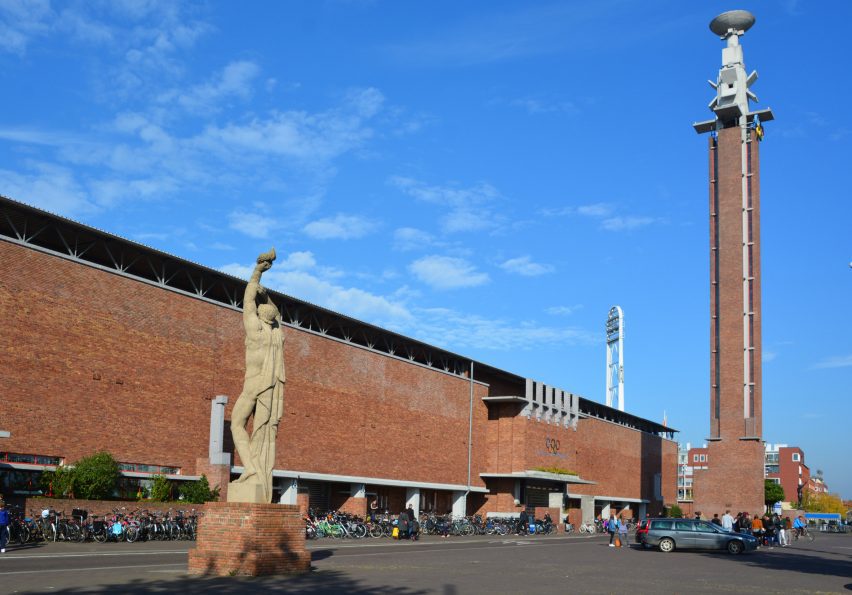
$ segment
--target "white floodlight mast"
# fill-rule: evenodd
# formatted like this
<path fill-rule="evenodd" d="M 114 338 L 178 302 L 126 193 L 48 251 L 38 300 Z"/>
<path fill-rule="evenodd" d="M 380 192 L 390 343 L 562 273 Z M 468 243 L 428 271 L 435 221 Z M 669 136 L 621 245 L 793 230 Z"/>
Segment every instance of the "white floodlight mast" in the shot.
<path fill-rule="evenodd" d="M 610 309 L 606 325 L 607 362 L 606 367 L 607 378 L 606 399 L 606 406 L 611 407 L 617 406 L 619 411 L 624 411 L 624 315 L 620 306 L 615 306 Z"/>

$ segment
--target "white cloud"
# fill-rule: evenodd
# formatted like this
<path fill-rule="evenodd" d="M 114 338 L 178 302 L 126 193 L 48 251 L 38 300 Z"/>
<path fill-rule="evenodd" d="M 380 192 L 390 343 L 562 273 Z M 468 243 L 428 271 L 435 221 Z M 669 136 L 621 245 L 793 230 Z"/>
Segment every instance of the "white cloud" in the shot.
<path fill-rule="evenodd" d="M 812 366 L 813 369 L 842 368 L 840 367 L 852 367 L 852 355 L 846 355 L 844 356 L 835 356 L 829 357 L 822 361 L 817 363 Z"/>
<path fill-rule="evenodd" d="M 577 207 L 577 213 L 581 215 L 595 217 L 605 217 L 612 213 L 613 209 L 612 205 L 605 203 L 595 203 Z"/>
<path fill-rule="evenodd" d="M 377 223 L 361 216 L 349 215 L 338 213 L 333 217 L 320 219 L 307 224 L 303 229 L 305 234 L 315 239 L 357 239 L 366 236 L 377 228 Z"/>
<path fill-rule="evenodd" d="M 296 251 L 288 253 L 284 260 L 279 259 L 274 264 L 288 270 L 303 270 L 310 269 L 316 266 L 316 261 L 314 255 L 309 251 Z"/>
<path fill-rule="evenodd" d="M 342 107 L 312 114 L 302 111 L 273 112 L 266 118 L 254 118 L 248 123 L 207 126 L 203 133 L 192 140 L 194 145 L 205 150 L 229 154 L 245 152 L 291 158 L 307 161 L 327 161 L 362 145 L 374 132 L 366 126 L 366 121 L 379 110 L 384 97 L 375 89 L 370 88 L 350 93 Z"/>
<path fill-rule="evenodd" d="M 527 97 L 510 101 L 509 104 L 515 107 L 519 107 L 527 111 L 528 114 L 534 115 L 560 113 L 573 115 L 579 112 L 578 108 L 573 102 L 567 101 L 550 101 L 532 98 Z"/>
<path fill-rule="evenodd" d="M 229 227 L 251 237 L 261 239 L 267 238 L 273 230 L 279 227 L 279 222 L 271 217 L 254 212 L 248 212 L 240 210 L 232 211 L 228 216 L 229 222 Z"/>
<path fill-rule="evenodd" d="M 502 218 L 494 213 L 491 205 L 502 197 L 494 186 L 484 183 L 467 188 L 461 188 L 454 185 L 439 186 L 431 185 L 409 177 L 401 176 L 391 176 L 389 183 L 406 194 L 426 203 L 440 205 L 450 211 L 441 217 L 442 230 L 448 233 L 476 231 L 495 228 Z"/>
<path fill-rule="evenodd" d="M 657 220 L 651 217 L 635 216 L 619 216 L 607 219 L 606 219 L 601 223 L 602 228 L 609 231 L 621 231 L 632 230 L 649 225 L 655 222 Z"/>
<path fill-rule="evenodd" d="M 765 350 L 763 351 L 762 352 L 762 362 L 767 363 L 772 361 L 775 360 L 778 354 L 777 353 L 772 351 Z"/>
<path fill-rule="evenodd" d="M 261 279 L 264 286 L 298 298 L 305 301 L 384 327 L 399 328 L 412 323 L 414 317 L 402 301 L 374 294 L 358 288 L 344 287 L 303 270 L 281 270 L 276 262 L 271 270 L 265 273 Z M 253 267 L 239 264 L 229 264 L 219 268 L 223 272 L 244 279 L 250 278 Z"/>
<path fill-rule="evenodd" d="M 552 315 L 562 316 L 563 315 L 570 315 L 582 308 L 582 305 L 576 305 L 572 306 L 556 306 L 545 309 L 545 312 Z"/>
<path fill-rule="evenodd" d="M 432 235 L 424 231 L 415 228 L 405 227 L 394 230 L 394 246 L 396 250 L 403 251 L 407 251 L 429 247 L 434 243 L 434 239 Z"/>
<path fill-rule="evenodd" d="M 37 162 L 30 164 L 33 173 L 26 174 L 0 169 L 0 188 L 3 194 L 15 199 L 34 205 L 51 212 L 69 217 L 77 217 L 89 214 L 97 210 L 88 193 L 77 181 L 72 170 L 50 164 Z"/>
<path fill-rule="evenodd" d="M 161 95 L 157 100 L 161 103 L 169 103 L 174 101 L 190 113 L 199 114 L 207 114 L 217 110 L 221 101 L 233 97 L 244 99 L 251 97 L 253 80 L 260 74 L 260 67 L 255 63 L 248 61 L 236 61 L 229 64 L 208 83 L 196 86 L 184 91 L 172 90 Z"/>
<path fill-rule="evenodd" d="M 452 349 L 473 348 L 506 351 L 511 350 L 540 349 L 542 345 L 565 344 L 595 344 L 600 340 L 595 334 L 581 329 L 570 327 L 549 327 L 540 325 L 533 321 L 516 322 L 502 319 L 489 319 L 478 315 L 461 313 L 451 309 L 440 308 L 414 310 L 417 317 L 416 337 L 430 343 Z"/>
<path fill-rule="evenodd" d="M 554 268 L 552 265 L 533 262 L 530 256 L 523 256 L 507 260 L 500 265 L 501 268 L 510 273 L 526 276 L 538 276 L 553 272 Z"/>
<path fill-rule="evenodd" d="M 417 279 L 436 289 L 443 290 L 478 286 L 486 283 L 490 280 L 487 273 L 477 271 L 475 267 L 464 259 L 434 255 L 424 257 L 415 261 L 409 265 L 409 270 Z"/>
<path fill-rule="evenodd" d="M 56 16 L 48 0 L 6 0 L 0 4 L 0 49 L 20 56 L 25 54 L 28 45 L 33 39 L 49 34 Z"/>

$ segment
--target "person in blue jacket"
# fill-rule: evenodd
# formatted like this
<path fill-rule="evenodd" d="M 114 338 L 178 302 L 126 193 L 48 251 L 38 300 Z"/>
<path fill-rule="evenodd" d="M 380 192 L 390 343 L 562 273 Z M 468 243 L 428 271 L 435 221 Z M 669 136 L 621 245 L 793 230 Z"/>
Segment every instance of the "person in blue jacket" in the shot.
<path fill-rule="evenodd" d="M 0 498 L 0 553 L 5 553 L 5 548 L 7 543 L 8 537 L 9 514 L 5 506 L 5 502 Z"/>

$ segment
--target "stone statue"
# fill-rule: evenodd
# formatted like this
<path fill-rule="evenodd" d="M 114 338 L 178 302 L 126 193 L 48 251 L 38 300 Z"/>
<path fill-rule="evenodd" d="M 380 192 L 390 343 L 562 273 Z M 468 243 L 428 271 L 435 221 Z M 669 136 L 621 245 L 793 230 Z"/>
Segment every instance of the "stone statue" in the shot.
<path fill-rule="evenodd" d="M 235 448 L 240 457 L 244 470 L 241 476 L 228 487 L 228 500 L 234 502 L 253 502 L 270 503 L 272 498 L 272 472 L 275 460 L 275 446 L 278 427 L 283 411 L 283 392 L 285 380 L 283 353 L 283 334 L 279 323 L 280 314 L 267 292 L 260 284 L 262 273 L 270 269 L 276 257 L 274 249 L 260 255 L 244 294 L 243 319 L 246 336 L 246 369 L 243 389 L 235 404 L 231 417 L 231 429 Z M 251 438 L 246 431 L 248 419 L 253 416 Z"/>

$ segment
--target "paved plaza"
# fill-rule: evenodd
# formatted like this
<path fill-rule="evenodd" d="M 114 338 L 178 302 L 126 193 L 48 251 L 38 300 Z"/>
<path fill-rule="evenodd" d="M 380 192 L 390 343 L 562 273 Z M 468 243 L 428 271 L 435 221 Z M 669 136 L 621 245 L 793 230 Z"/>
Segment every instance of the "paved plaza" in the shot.
<path fill-rule="evenodd" d="M 84 544 L 62 544 L 10 550 L 0 557 L 0 593 L 198 593 L 207 592 L 233 594 L 262 592 L 301 593 L 395 593 L 399 594 L 526 593 L 580 592 L 585 593 L 846 593 L 852 591 L 852 535 L 819 535 L 816 542 L 734 556 L 725 553 L 679 552 L 667 554 L 633 547 L 621 549 L 609 548 L 605 537 L 479 537 L 447 539 L 428 537 L 416 543 L 367 540 L 361 542 L 325 541 L 311 542 L 313 572 L 299 577 L 232 578 L 200 578 L 186 576 L 188 543 Z"/>

